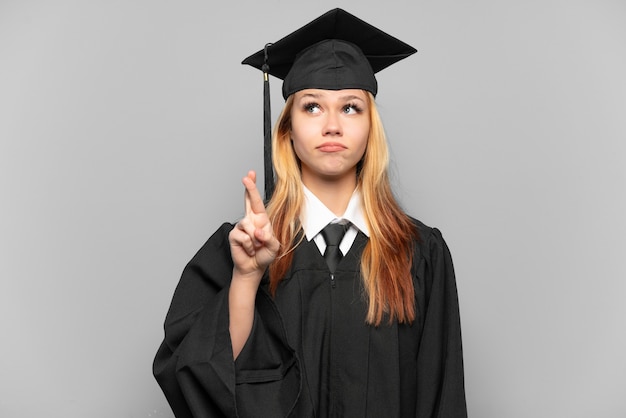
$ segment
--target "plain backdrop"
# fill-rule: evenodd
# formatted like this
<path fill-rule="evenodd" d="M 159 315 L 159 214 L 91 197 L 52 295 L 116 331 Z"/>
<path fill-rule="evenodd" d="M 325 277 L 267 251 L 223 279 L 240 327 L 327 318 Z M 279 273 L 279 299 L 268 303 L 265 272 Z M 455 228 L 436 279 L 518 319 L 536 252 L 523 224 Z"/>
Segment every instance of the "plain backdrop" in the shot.
<path fill-rule="evenodd" d="M 223 221 L 235 221 L 244 213 L 241 179 L 248 169 L 262 170 L 262 77 L 259 71 L 239 64 L 243 58 L 337 5 L 416 47 L 419 53 L 380 73 L 378 102 L 390 141 L 392 179 L 398 197 L 408 213 L 442 230 L 455 259 L 462 317 L 468 408 L 472 418 L 617 418 L 626 416 L 626 219 L 626 4 L 623 0 L 431 1 L 298 1 L 0 0 L 0 417 L 173 417 L 151 373 L 152 359 L 163 336 L 162 324 L 183 266 Z M 282 105 L 279 80 L 272 79 L 274 118 Z"/>

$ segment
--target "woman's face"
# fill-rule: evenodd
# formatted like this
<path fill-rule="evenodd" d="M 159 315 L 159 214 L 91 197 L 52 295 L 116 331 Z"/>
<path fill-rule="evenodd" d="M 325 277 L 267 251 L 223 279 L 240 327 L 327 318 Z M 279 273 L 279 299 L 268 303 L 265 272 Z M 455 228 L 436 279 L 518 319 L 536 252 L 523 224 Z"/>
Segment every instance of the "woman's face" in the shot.
<path fill-rule="evenodd" d="M 291 116 L 291 138 L 295 152 L 301 163 L 302 179 L 305 185 L 311 180 L 321 179 L 327 181 L 337 180 L 350 176 L 356 177 L 356 166 L 365 153 L 370 129 L 370 118 L 367 94 L 361 90 L 356 89 L 336 90 L 307 89 L 295 93 Z"/>

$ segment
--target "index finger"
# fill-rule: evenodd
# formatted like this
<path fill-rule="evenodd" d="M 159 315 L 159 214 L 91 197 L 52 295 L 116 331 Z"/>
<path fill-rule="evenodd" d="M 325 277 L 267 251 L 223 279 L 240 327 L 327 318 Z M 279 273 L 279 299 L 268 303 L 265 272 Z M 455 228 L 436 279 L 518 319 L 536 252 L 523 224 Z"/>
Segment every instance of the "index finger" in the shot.
<path fill-rule="evenodd" d="M 257 214 L 265 212 L 265 207 L 255 182 L 256 180 L 256 174 L 252 171 L 250 171 L 247 176 L 243 178 L 243 183 L 246 189 L 245 198 L 245 209 L 247 214 L 251 212 Z"/>

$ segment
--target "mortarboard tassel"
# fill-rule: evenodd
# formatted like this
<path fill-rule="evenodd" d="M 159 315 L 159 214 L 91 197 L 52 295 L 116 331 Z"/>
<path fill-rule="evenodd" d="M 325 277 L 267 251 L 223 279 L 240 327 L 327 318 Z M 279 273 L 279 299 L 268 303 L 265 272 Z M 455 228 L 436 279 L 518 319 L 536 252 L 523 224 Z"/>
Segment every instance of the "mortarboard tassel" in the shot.
<path fill-rule="evenodd" d="M 267 43 L 264 48 L 264 63 L 262 68 L 264 79 L 264 171 L 265 193 L 265 201 L 268 202 L 272 196 L 274 189 L 274 177 L 272 161 L 271 127 L 271 109 L 270 96 L 269 75 L 268 54 L 267 50 L 271 43 Z"/>

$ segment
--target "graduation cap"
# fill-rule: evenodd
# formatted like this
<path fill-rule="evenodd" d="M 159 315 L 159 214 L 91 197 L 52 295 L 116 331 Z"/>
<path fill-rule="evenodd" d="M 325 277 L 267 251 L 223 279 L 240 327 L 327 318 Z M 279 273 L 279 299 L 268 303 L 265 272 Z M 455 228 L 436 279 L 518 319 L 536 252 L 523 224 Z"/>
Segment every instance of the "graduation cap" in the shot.
<path fill-rule="evenodd" d="M 292 94 L 303 89 L 313 88 L 330 90 L 353 89 L 361 89 L 371 92 L 375 97 L 378 88 L 375 73 L 416 52 L 414 48 L 351 14 L 341 9 L 337 8 L 327 12 L 304 26 L 274 43 L 266 44 L 263 49 L 243 60 L 242 64 L 248 64 L 264 72 L 264 136 L 265 194 L 267 201 L 271 197 L 274 187 L 274 179 L 271 158 L 271 115 L 270 111 L 269 74 L 283 80 L 282 94 L 285 99 Z"/>

